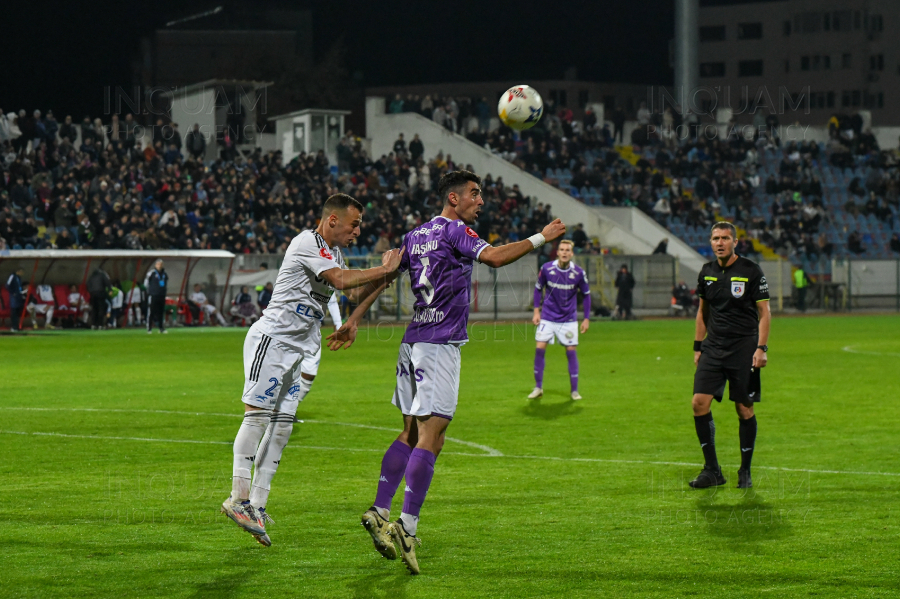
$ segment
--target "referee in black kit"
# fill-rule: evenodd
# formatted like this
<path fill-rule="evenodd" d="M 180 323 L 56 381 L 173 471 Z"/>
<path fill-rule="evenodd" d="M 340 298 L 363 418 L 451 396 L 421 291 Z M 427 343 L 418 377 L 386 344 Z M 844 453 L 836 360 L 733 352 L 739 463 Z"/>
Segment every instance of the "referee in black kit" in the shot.
<path fill-rule="evenodd" d="M 736 230 L 729 222 L 717 222 L 711 229 L 711 246 L 717 260 L 705 264 L 699 273 L 697 291 L 700 301 L 700 308 L 697 313 L 694 347 L 695 372 L 692 404 L 696 431 L 706 463 L 697 478 L 689 483 L 692 488 L 704 488 L 726 484 L 717 460 L 715 445 L 715 426 L 710 409 L 713 398 L 721 402 L 727 381 L 729 388 L 729 399 L 734 402 L 739 419 L 741 466 L 738 472 L 738 488 L 752 488 L 750 468 L 757 430 L 753 404 L 760 401 L 759 369 L 766 365 L 771 316 L 769 305 L 768 285 L 759 265 L 734 253 Z"/>

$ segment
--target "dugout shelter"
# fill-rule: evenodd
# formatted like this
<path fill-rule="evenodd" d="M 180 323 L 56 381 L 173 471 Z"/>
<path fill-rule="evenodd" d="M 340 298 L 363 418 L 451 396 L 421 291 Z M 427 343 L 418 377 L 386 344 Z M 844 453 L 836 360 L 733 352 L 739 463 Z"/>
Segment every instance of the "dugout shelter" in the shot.
<path fill-rule="evenodd" d="M 181 304 L 195 282 L 202 284 L 209 299 L 221 311 L 228 298 L 227 293 L 235 257 L 231 252 L 220 250 L 147 250 L 137 251 L 115 250 L 16 250 L 0 256 L 0 278 L 4 284 L 12 272 L 22 268 L 25 272 L 23 278 L 27 285 L 27 296 L 33 295 L 37 285 L 51 285 L 58 302 L 65 298 L 71 285 L 76 285 L 85 293 L 87 279 L 98 267 L 107 272 L 111 279 L 120 281 L 123 292 L 127 293 L 135 285 L 142 284 L 148 272 L 159 258 L 165 260 L 165 269 L 169 276 L 167 299 L 176 304 Z M 0 321 L 10 319 L 10 303 L 8 293 L 2 284 L 0 291 Z"/>

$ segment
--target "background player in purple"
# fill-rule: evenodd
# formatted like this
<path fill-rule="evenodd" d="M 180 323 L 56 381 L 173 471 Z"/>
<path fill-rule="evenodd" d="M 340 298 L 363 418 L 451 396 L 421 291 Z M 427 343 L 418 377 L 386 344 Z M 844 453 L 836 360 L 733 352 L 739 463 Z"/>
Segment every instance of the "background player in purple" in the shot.
<path fill-rule="evenodd" d="M 400 548 L 402 560 L 412 574 L 419 572 L 415 551 L 417 526 L 420 511 L 433 477 L 435 462 L 442 448 L 446 430 L 457 406 L 461 360 L 460 347 L 467 342 L 467 326 L 473 264 L 475 260 L 495 268 L 512 263 L 544 244 L 565 234 L 565 227 L 559 219 L 546 226 L 542 232 L 525 240 L 493 248 L 468 226 L 475 222 L 483 205 L 480 177 L 468 171 L 453 171 L 444 175 L 439 182 L 439 193 L 444 202 L 442 214 L 409 232 L 404 241 L 405 250 L 400 268 L 410 273 L 411 288 L 416 298 L 412 322 L 408 326 L 400 347 L 396 373 L 397 382 L 392 402 L 403 414 L 403 430 L 384 455 L 375 502 L 362 516 L 362 523 L 372 536 L 376 549 L 388 559 L 396 559 L 395 542 Z M 355 335 L 358 309 L 340 330 L 329 337 L 331 349 Z M 407 482 L 401 517 L 394 522 L 389 521 L 392 499 L 403 477 Z"/>
<path fill-rule="evenodd" d="M 583 334 L 588 331 L 591 303 L 589 284 L 584 270 L 572 262 L 574 243 L 568 239 L 559 243 L 557 250 L 557 260 L 542 265 L 535 288 L 533 323 L 538 327 L 536 331 L 536 351 L 534 363 L 535 388 L 527 398 L 534 399 L 540 398 L 544 392 L 542 388 L 546 346 L 556 340 L 566 348 L 572 400 L 582 399 L 578 391 L 579 368 L 577 350 L 579 329 L 577 321 L 577 296 L 579 292 L 583 295 L 583 319 L 579 330 Z"/>

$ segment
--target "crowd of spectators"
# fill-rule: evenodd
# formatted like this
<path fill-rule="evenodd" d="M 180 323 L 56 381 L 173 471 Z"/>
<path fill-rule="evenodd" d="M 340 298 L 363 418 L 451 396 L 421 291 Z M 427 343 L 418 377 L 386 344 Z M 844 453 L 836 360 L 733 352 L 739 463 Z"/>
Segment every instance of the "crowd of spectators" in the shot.
<path fill-rule="evenodd" d="M 338 173 L 334 174 L 325 153 L 302 154 L 285 164 L 280 151 L 225 154 L 213 162 L 202 162 L 202 145 L 193 130 L 183 139 L 175 124 L 159 120 L 149 136 L 140 137 L 133 115 L 115 116 L 108 123 L 86 117 L 78 127 L 67 116 L 60 127 L 50 112 L 44 117 L 36 110 L 30 118 L 22 111 L 2 117 L 0 134 L 0 249 L 86 248 L 101 249 L 223 249 L 238 253 L 283 253 L 294 236 L 303 229 L 315 227 L 323 200 L 335 192 L 351 193 L 367 207 L 360 240 L 348 253 L 353 256 L 398 246 L 402 233 L 440 213 L 441 203 L 436 192 L 437 181 L 445 171 L 465 166 L 440 153 L 427 161 L 422 143 L 415 134 L 408 144 L 401 135 L 392 153 L 372 160 L 358 139 L 348 131 L 338 147 Z M 484 209 L 476 227 L 480 235 L 494 243 L 522 239 L 542 228 L 550 218 L 550 207 L 524 197 L 517 185 L 484 175 Z"/>
<path fill-rule="evenodd" d="M 450 155 L 429 153 L 414 131 L 410 140 L 400 133 L 389 155 L 371 158 L 351 131 L 339 142 L 336 175 L 324 153 L 302 154 L 285 165 L 280 152 L 224 153 L 213 162 L 202 162 L 206 140 L 192 130 L 183 138 L 176 125 L 160 119 L 143 137 L 133 115 L 112 116 L 107 123 L 86 116 L 78 126 L 68 116 L 59 124 L 51 112 L 0 112 L 0 251 L 17 248 L 224 249 L 240 253 L 282 253 L 298 231 L 315 226 L 322 200 L 334 192 L 351 193 L 368 207 L 361 238 L 349 254 L 366 254 L 397 245 L 403 232 L 429 219 L 442 208 L 435 187 L 442 172 L 459 167 Z M 709 139 L 692 115 L 682 116 L 678 107 L 654 115 L 642 105 L 635 117 L 646 127 L 635 129 L 628 146 L 620 146 L 625 114 L 613 108 L 610 122 L 600 122 L 589 109 L 577 120 L 572 110 L 546 101 L 545 115 L 535 128 L 518 134 L 498 123 L 489 99 L 428 96 L 395 97 L 387 106 L 388 112 L 418 112 L 589 204 L 638 207 L 698 250 L 704 250 L 709 225 L 724 217 L 746 232 L 739 247 L 751 256 L 761 244 L 794 260 L 818 260 L 848 254 L 881 257 L 898 254 L 900 171 L 895 150 L 882 150 L 858 117 L 835 116 L 829 123 L 830 139 L 826 144 L 782 139 L 776 117 L 753 116 L 752 136 L 731 122 L 722 134 Z M 517 184 L 486 175 L 483 188 L 485 206 L 476 228 L 479 234 L 495 244 L 525 238 L 549 219 L 550 207 L 523 195 Z M 600 251 L 581 230 L 575 251 L 593 253 Z"/>

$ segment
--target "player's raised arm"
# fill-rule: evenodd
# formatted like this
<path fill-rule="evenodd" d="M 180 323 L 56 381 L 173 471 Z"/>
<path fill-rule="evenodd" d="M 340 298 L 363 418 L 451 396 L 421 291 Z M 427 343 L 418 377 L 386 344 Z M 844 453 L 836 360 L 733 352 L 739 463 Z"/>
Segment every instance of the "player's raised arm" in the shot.
<path fill-rule="evenodd" d="M 316 276 L 327 281 L 330 286 L 339 290 L 351 289 L 371 283 L 381 284 L 393 272 L 398 270 L 404 250 L 390 250 L 383 255 L 382 266 L 362 270 L 346 269 L 343 262 L 336 262 L 330 248 L 336 246 L 340 248 L 346 247 L 359 236 L 364 208 L 356 199 L 344 194 L 334 194 L 324 203 L 321 222 L 315 231 L 315 246 L 301 248 L 301 256 L 313 270 Z"/>
<path fill-rule="evenodd" d="M 547 242 L 554 240 L 565 234 L 566 228 L 559 218 L 544 227 L 543 231 L 524 240 L 496 247 L 487 247 L 480 253 L 478 260 L 484 264 L 496 268 L 504 266 L 516 261 Z"/>
<path fill-rule="evenodd" d="M 336 289 L 341 290 L 356 288 L 372 283 L 377 285 L 394 280 L 405 249 L 401 248 L 387 251 L 383 256 L 383 264 L 377 267 L 361 270 L 335 268 L 321 272 L 319 276 L 327 280 L 330 285 Z"/>

